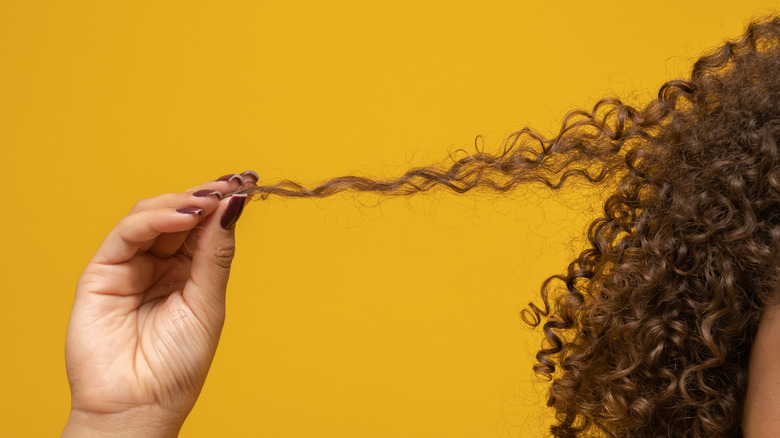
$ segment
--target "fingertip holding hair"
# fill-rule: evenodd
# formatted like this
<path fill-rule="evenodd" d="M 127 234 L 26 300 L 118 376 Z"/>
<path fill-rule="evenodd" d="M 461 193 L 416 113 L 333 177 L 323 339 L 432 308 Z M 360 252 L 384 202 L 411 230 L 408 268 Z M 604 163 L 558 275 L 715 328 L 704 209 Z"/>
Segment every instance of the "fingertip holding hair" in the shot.
<path fill-rule="evenodd" d="M 247 198 L 247 194 L 242 193 L 232 195 L 224 212 L 221 218 L 220 224 L 223 229 L 228 230 L 234 228 L 243 211 Z"/>

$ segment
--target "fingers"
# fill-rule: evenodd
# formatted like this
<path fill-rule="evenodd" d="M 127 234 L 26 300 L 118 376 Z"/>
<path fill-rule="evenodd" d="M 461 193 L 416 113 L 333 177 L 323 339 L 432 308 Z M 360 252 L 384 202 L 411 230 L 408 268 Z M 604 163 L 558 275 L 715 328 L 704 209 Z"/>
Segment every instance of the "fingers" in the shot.
<path fill-rule="evenodd" d="M 184 290 L 184 297 L 191 305 L 198 316 L 207 318 L 217 316 L 224 315 L 225 294 L 232 262 L 235 252 L 235 232 L 234 228 L 242 212 L 247 199 L 247 194 L 236 194 L 222 201 L 218 210 L 204 221 L 197 234 L 191 234 L 184 246 L 195 248 L 191 266 L 191 278 Z"/>
<path fill-rule="evenodd" d="M 161 258 L 167 258 L 177 253 L 182 247 L 189 235 L 186 231 L 178 233 L 161 235 L 155 242 L 148 252 Z M 219 182 L 222 181 L 231 184 L 234 182 L 241 184 L 236 190 L 240 191 L 245 188 L 255 186 L 259 179 L 258 175 L 253 171 L 247 171 L 242 174 L 228 174 L 215 181 Z M 202 185 L 194 188 L 193 196 L 215 196 L 219 198 L 224 197 L 223 193 L 209 188 L 203 188 L 209 185 Z M 183 248 L 189 253 L 188 247 Z M 251 197 L 246 198 L 251 200 Z"/>
<path fill-rule="evenodd" d="M 186 239 L 190 231 L 190 230 L 175 233 L 163 234 L 158 237 L 151 246 L 145 251 L 148 253 L 162 259 L 170 258 L 181 250 L 182 246 Z"/>
<path fill-rule="evenodd" d="M 212 205 L 209 210 L 196 207 L 178 209 L 170 207 L 143 211 L 129 215 L 121 220 L 118 224 L 107 236 L 93 259 L 94 263 L 105 264 L 118 264 L 128 261 L 140 250 L 144 250 L 151 246 L 155 239 L 163 233 L 175 233 L 188 230 L 197 225 L 201 215 L 210 213 L 216 207 Z"/>
<path fill-rule="evenodd" d="M 230 193 L 242 185 L 245 180 L 256 180 L 256 173 L 249 171 L 242 175 L 230 174 L 213 181 L 197 186 L 190 192 L 163 195 L 138 202 L 127 217 L 123 218 L 115 228 L 110 232 L 97 252 L 93 261 L 104 264 L 116 264 L 126 262 L 139 251 L 148 251 L 160 257 L 167 257 L 178 251 L 187 236 L 187 232 L 197 225 L 202 219 L 212 214 L 218 207 L 223 193 Z"/>
<path fill-rule="evenodd" d="M 186 192 L 198 197 L 207 197 L 212 196 L 220 199 L 226 195 L 233 192 L 247 182 L 252 182 L 256 183 L 258 180 L 258 174 L 252 171 L 247 171 L 240 174 L 227 174 L 215 180 L 190 188 Z M 130 213 L 173 205 L 178 201 L 183 193 L 174 193 L 157 196 L 152 198 L 142 200 L 135 204 Z"/>

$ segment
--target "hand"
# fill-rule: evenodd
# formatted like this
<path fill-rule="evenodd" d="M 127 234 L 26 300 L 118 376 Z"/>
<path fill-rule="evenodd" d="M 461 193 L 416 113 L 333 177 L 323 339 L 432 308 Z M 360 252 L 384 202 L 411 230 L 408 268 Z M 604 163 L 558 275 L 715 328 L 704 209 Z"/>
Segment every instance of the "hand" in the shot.
<path fill-rule="evenodd" d="M 225 317 L 225 293 L 235 247 L 234 228 L 246 200 L 246 195 L 236 195 L 220 201 L 223 193 L 233 193 L 245 180 L 254 185 L 258 176 L 252 171 L 239 175 L 229 175 L 181 193 L 163 195 L 138 202 L 108 235 L 78 281 L 66 338 L 66 367 L 71 390 L 71 414 L 62 436 L 175 436 L 197 400 L 216 350 Z"/>

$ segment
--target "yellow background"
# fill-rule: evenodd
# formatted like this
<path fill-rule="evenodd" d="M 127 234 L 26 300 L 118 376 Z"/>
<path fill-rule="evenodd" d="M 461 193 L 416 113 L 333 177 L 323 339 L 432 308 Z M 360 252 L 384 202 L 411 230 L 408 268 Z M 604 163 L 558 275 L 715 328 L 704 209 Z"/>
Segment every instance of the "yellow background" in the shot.
<path fill-rule="evenodd" d="M 138 199 L 185 188 L 226 173 L 255 169 L 266 184 L 285 177 L 309 183 L 348 173 L 393 177 L 409 166 L 438 162 L 459 147 L 470 148 L 476 135 L 486 135 L 486 147 L 495 151 L 508 134 L 528 124 L 550 134 L 566 111 L 612 93 L 644 101 L 667 79 L 686 75 L 693 59 L 703 50 L 740 33 L 747 18 L 779 6 L 777 1 L 638 2 L 404 1 L 207 2 L 197 1 L 5 1 L 0 4 L 0 135 L 3 205 L 0 217 L 2 260 L 0 436 L 57 436 L 68 415 L 69 397 L 63 362 L 64 336 L 75 280 L 107 231 Z M 541 280 L 562 270 L 579 248 L 581 233 L 599 201 L 569 204 L 525 190 L 506 198 L 436 194 L 374 204 L 377 198 L 341 196 L 321 201 L 276 199 L 250 204 L 238 226 L 239 251 L 229 289 L 228 320 L 208 382 L 181 435 L 185 437 L 241 436 L 284 437 L 521 437 L 542 435 L 549 414 L 543 409 L 543 387 L 529 371 L 540 337 L 521 323 L 517 312 L 537 296 Z"/>

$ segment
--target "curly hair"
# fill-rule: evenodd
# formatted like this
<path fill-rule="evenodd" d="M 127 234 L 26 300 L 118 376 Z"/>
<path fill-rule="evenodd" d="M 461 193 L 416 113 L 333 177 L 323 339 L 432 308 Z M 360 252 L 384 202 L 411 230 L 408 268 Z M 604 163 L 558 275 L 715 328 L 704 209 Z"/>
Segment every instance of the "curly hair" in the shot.
<path fill-rule="evenodd" d="M 668 81 L 660 89 L 657 97 L 641 109 L 627 105 L 617 98 L 603 98 L 589 111 L 578 110 L 568 113 L 557 136 L 548 139 L 528 127 L 510 136 L 499 154 L 480 151 L 453 159 L 451 165 L 413 168 L 397 179 L 379 180 L 358 176 L 337 177 L 311 189 L 291 181 L 245 189 L 264 199 L 269 196 L 323 197 L 347 190 L 405 196 L 443 186 L 460 193 L 475 189 L 506 192 L 521 184 L 540 183 L 557 190 L 572 179 L 611 187 L 601 216 L 588 226 L 589 246 L 570 263 L 566 272 L 547 279 L 542 285 L 540 305 L 531 303 L 522 316 L 527 323 L 543 327 L 544 341 L 536 356 L 535 372 L 551 381 L 548 403 L 557 413 L 551 432 L 556 437 L 608 436 L 613 437 L 696 437 L 741 436 L 742 407 L 748 382 L 747 364 L 763 309 L 774 301 L 773 292 L 779 280 L 780 243 L 780 16 L 751 21 L 743 36 L 702 56 L 693 66 L 690 79 Z"/>

